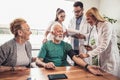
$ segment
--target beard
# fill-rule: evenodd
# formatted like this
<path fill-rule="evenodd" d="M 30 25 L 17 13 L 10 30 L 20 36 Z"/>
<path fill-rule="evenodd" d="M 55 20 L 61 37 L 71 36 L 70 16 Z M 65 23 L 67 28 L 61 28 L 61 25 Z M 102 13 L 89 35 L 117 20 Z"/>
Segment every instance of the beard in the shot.
<path fill-rule="evenodd" d="M 59 36 L 52 35 L 51 38 L 54 39 L 59 40 L 57 41 L 62 41 L 63 39 L 63 35 Z"/>
<path fill-rule="evenodd" d="M 54 38 L 57 40 L 62 41 L 63 40 L 63 36 L 55 36 Z"/>

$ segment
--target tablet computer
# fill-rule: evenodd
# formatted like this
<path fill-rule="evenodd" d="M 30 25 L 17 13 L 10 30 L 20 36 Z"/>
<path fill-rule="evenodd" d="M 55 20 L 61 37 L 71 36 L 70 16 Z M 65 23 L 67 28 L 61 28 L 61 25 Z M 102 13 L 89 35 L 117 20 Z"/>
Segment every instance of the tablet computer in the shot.
<path fill-rule="evenodd" d="M 67 79 L 68 77 L 64 74 L 49 74 L 48 76 L 49 80 L 53 80 L 60 79 Z"/>

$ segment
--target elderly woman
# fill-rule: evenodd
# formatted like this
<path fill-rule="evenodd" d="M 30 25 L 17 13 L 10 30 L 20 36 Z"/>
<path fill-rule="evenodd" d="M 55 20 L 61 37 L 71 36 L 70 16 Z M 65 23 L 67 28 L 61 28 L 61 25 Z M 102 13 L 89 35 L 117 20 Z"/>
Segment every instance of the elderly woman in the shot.
<path fill-rule="evenodd" d="M 93 7 L 86 12 L 87 22 L 91 25 L 91 29 L 88 36 L 88 44 L 89 46 L 91 36 L 94 36 L 95 44 L 97 46 L 93 46 L 95 47 L 91 50 L 86 53 L 88 54 L 80 54 L 81 57 L 85 58 L 90 56 L 93 57 L 97 55 L 99 56 L 99 64 L 103 70 L 108 72 L 110 73 L 118 76 L 119 63 L 120 59 L 119 53 L 117 45 L 117 39 L 116 35 L 115 30 L 110 24 L 110 23 L 105 20 L 104 19 L 99 13 L 97 8 Z M 95 35 L 91 35 L 92 31 L 94 34 Z"/>
<path fill-rule="evenodd" d="M 12 68 L 13 70 L 13 67 L 18 66 L 24 66 L 29 67 L 31 62 L 31 45 L 29 41 L 28 42 L 29 38 L 29 37 L 31 33 L 30 28 L 26 21 L 24 19 L 18 18 L 19 19 L 15 19 L 10 25 L 10 29 L 12 33 L 14 36 L 14 38 L 12 39 L 0 46 L 0 71 L 9 70 L 10 70 L 12 66 Z"/>

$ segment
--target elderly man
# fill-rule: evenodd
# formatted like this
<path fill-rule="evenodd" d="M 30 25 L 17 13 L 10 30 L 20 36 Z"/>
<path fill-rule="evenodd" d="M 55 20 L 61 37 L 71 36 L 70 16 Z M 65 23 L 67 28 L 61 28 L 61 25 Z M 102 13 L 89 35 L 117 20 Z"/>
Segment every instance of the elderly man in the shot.
<path fill-rule="evenodd" d="M 31 56 L 31 45 L 28 40 L 29 40 L 29 37 L 31 33 L 30 28 L 26 21 L 24 19 L 18 18 L 19 19 L 15 19 L 10 25 L 10 29 L 12 33 L 14 36 L 14 38 L 12 39 L 0 46 L 0 72 L 13 69 L 13 66 L 15 70 L 15 66 L 24 66 L 29 67 L 31 62 L 32 57 Z"/>
<path fill-rule="evenodd" d="M 62 26 L 58 23 L 57 23 L 53 25 L 52 28 L 53 39 L 49 41 L 47 41 L 47 42 L 43 44 L 41 48 L 37 59 L 36 60 L 36 64 L 39 66 L 43 66 L 44 68 L 48 68 L 55 69 L 55 66 L 65 66 L 69 65 L 66 59 L 67 59 L 67 54 L 69 55 L 71 59 L 79 65 L 90 71 L 92 73 L 96 75 L 102 75 L 102 74 L 99 70 L 99 68 L 95 66 L 91 66 L 86 63 L 80 58 L 75 55 L 71 46 L 71 45 L 61 40 L 63 40 L 63 30 Z"/>

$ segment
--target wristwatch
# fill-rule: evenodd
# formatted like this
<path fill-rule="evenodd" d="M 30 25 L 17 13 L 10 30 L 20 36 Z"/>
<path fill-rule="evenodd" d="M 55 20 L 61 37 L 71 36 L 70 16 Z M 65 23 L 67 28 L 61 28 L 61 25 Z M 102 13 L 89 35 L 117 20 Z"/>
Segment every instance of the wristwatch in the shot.
<path fill-rule="evenodd" d="M 87 67 L 90 65 L 88 64 L 86 64 L 84 68 L 85 70 L 89 71 Z"/>

